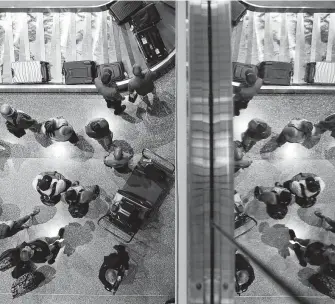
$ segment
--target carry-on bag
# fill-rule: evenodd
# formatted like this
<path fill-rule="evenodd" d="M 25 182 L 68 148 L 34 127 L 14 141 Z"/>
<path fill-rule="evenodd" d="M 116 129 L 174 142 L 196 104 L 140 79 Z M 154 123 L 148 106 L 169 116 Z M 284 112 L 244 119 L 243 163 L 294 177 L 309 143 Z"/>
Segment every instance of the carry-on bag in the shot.
<path fill-rule="evenodd" d="M 96 65 L 94 61 L 91 61 L 87 60 L 85 61 L 80 61 L 64 62 L 63 64 L 63 68 L 62 72 L 65 77 L 65 82 L 67 85 L 82 84 L 92 84 L 96 76 Z"/>
<path fill-rule="evenodd" d="M 248 70 L 252 70 L 256 75 L 258 74 L 258 70 L 256 65 L 246 64 L 241 63 L 237 62 L 233 62 L 232 64 L 233 72 L 233 80 L 234 82 L 243 83 L 247 83 L 246 80 L 246 73 Z"/>
<path fill-rule="evenodd" d="M 111 81 L 120 81 L 124 79 L 125 77 L 125 73 L 124 66 L 122 62 L 115 62 L 113 63 L 97 65 L 97 74 L 100 78 L 104 70 L 108 70 L 111 76 Z"/>
<path fill-rule="evenodd" d="M 115 1 L 109 6 L 109 10 L 111 14 L 114 18 L 117 24 L 121 25 L 129 21 L 130 21 L 131 16 L 133 15 L 142 8 L 143 8 L 144 5 L 142 1 Z"/>
<path fill-rule="evenodd" d="M 146 6 L 131 17 L 131 24 L 133 25 L 135 32 L 139 31 L 146 28 L 157 24 L 161 19 L 160 15 L 154 3 L 153 3 Z"/>
<path fill-rule="evenodd" d="M 150 67 L 157 63 L 168 56 L 168 53 L 164 43 L 158 30 L 156 26 L 152 26 L 136 33 L 135 35 L 137 39 L 138 44 L 142 53 L 145 58 L 148 65 Z"/>
<path fill-rule="evenodd" d="M 305 82 L 309 83 L 322 84 L 335 84 L 335 62 L 309 62 L 311 63 L 307 63 L 306 67 L 305 76 Z"/>
<path fill-rule="evenodd" d="M 241 2 L 237 1 L 231 1 L 231 18 L 232 26 L 236 26 L 241 20 L 245 15 L 247 11 L 247 8 Z"/>
<path fill-rule="evenodd" d="M 50 80 L 49 69 L 49 63 L 42 61 L 25 61 L 21 62 L 14 62 L 11 64 L 12 78 L 12 83 L 16 84 L 33 83 L 46 83 Z"/>
<path fill-rule="evenodd" d="M 286 62 L 268 61 L 263 61 L 265 62 L 261 62 L 258 66 L 258 76 L 263 79 L 263 84 L 266 85 L 286 85 L 286 86 L 290 85 L 291 78 L 293 74 L 293 68 L 291 63 Z"/>

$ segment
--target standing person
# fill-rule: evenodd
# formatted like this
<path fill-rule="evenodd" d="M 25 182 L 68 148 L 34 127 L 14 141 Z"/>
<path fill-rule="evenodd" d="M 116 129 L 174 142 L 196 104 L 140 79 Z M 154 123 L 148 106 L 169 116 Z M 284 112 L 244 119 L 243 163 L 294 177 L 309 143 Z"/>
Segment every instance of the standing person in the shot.
<path fill-rule="evenodd" d="M 105 157 L 104 162 L 105 165 L 112 168 L 123 171 L 122 170 L 127 168 L 128 166 L 129 160 L 134 156 L 131 154 L 123 151 L 121 147 L 116 147 L 109 155 Z"/>
<path fill-rule="evenodd" d="M 91 138 L 92 138 L 96 139 L 101 146 L 107 151 L 109 151 L 112 146 L 113 136 L 113 132 L 109 129 L 109 125 L 106 119 L 102 118 L 97 118 L 92 120 L 86 125 L 85 130 L 87 135 Z"/>
<path fill-rule="evenodd" d="M 239 87 L 234 87 L 234 92 L 235 94 L 233 98 L 234 106 L 234 116 L 239 116 L 240 114 L 240 110 L 242 109 L 246 109 L 248 105 L 248 104 L 258 93 L 263 84 L 263 80 L 256 75 L 252 70 L 247 70 L 246 73 L 246 83 L 242 85 Z"/>
<path fill-rule="evenodd" d="M 104 256 L 104 261 L 100 268 L 99 274 L 99 278 L 106 290 L 110 291 L 115 293 L 123 277 L 128 274 L 129 266 L 129 262 L 130 258 L 128 253 L 123 245 L 117 245 L 113 247 L 116 250 L 108 256 Z"/>
<path fill-rule="evenodd" d="M 125 111 L 126 107 L 125 105 L 121 105 L 122 102 L 125 98 L 120 94 L 119 89 L 117 85 L 114 81 L 112 81 L 111 75 L 111 71 L 107 69 L 104 69 L 101 78 L 96 77 L 94 82 L 97 89 L 98 93 L 102 95 L 106 102 L 108 108 L 112 108 L 114 109 L 114 113 L 115 115 L 119 115 Z"/>
<path fill-rule="evenodd" d="M 18 110 L 11 106 L 7 104 L 3 104 L 0 109 L 1 114 L 6 121 L 6 126 L 9 132 L 19 138 L 26 134 L 25 130 L 28 129 L 35 133 L 39 132 L 41 128 L 41 124 L 40 124 L 34 119 L 33 119 L 27 114 L 22 111 Z"/>
<path fill-rule="evenodd" d="M 244 154 L 245 156 L 245 151 L 243 145 L 240 141 L 234 141 L 234 173 L 238 172 L 240 169 L 244 169 L 248 167 L 252 164 L 252 161 L 250 160 L 243 160 Z"/>
<path fill-rule="evenodd" d="M 291 191 L 296 197 L 296 203 L 302 207 L 307 208 L 313 206 L 316 202 L 316 197 L 325 189 L 325 184 L 323 180 L 319 177 L 312 173 L 299 173 L 291 179 L 283 183 L 283 187 Z"/>
<path fill-rule="evenodd" d="M 268 138 L 271 134 L 271 127 L 264 121 L 260 119 L 254 118 L 256 119 L 252 119 L 248 124 L 248 127 L 246 131 L 242 134 L 242 144 L 246 153 L 247 152 L 259 141 Z"/>
<path fill-rule="evenodd" d="M 61 194 L 67 190 L 71 186 L 72 182 L 64 177 L 64 176 L 56 171 L 52 172 L 44 172 L 35 177 L 32 184 L 34 189 L 40 194 L 42 203 L 49 206 L 53 206 L 59 202 L 61 198 Z"/>
<path fill-rule="evenodd" d="M 150 109 L 151 107 L 147 94 L 148 95 L 150 92 L 153 96 L 153 100 L 159 100 L 159 98 L 158 98 L 154 81 L 156 78 L 156 74 L 149 69 L 145 74 L 142 70 L 141 66 L 137 64 L 134 64 L 133 69 L 134 78 L 130 79 L 128 85 L 128 89 L 130 96 L 129 100 L 134 102 L 136 98 L 136 94 L 140 95 L 143 101 L 147 104 Z"/>
<path fill-rule="evenodd" d="M 89 203 L 94 200 L 98 197 L 100 193 L 100 189 L 98 185 L 93 186 L 92 188 L 80 186 L 78 180 L 72 184 L 72 185 L 65 193 L 64 198 L 65 196 L 65 200 L 69 205 L 68 209 L 71 215 L 75 218 L 80 218 L 86 215 L 89 209 Z"/>
<path fill-rule="evenodd" d="M 73 128 L 66 119 L 61 116 L 58 117 L 48 119 L 44 124 L 43 122 L 41 130 L 43 134 L 44 134 L 52 140 L 58 142 L 64 142 L 68 141 L 73 144 L 76 145 L 79 141 L 79 139 Z"/>
<path fill-rule="evenodd" d="M 253 268 L 250 263 L 242 254 L 238 253 L 235 252 L 235 290 L 238 295 L 239 295 L 244 292 L 246 292 L 248 288 L 252 283 L 255 279 L 254 269 Z"/>
<path fill-rule="evenodd" d="M 33 212 L 28 215 L 18 219 L 19 220 L 12 221 L 14 220 L 4 222 L 0 221 L 0 239 L 2 239 L 10 237 L 14 235 L 20 231 L 25 229 L 29 227 L 23 225 L 30 219 L 31 219 L 40 212 L 40 211 L 39 207 L 35 208 Z"/>

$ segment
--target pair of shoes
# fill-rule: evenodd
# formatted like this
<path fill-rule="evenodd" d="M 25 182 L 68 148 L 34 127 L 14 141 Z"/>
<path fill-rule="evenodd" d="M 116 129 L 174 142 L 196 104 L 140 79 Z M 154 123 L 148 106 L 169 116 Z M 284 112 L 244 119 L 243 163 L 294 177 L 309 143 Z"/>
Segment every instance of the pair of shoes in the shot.
<path fill-rule="evenodd" d="M 123 113 L 125 111 L 126 107 L 127 106 L 123 105 L 121 106 L 121 110 L 117 111 L 115 109 L 114 113 L 115 115 L 119 115 Z"/>

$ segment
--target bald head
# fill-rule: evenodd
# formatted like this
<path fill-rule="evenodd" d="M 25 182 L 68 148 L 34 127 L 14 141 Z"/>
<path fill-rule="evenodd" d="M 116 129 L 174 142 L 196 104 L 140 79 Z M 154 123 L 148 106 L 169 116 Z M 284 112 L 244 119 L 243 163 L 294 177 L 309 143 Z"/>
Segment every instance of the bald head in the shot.
<path fill-rule="evenodd" d="M 117 274 L 116 270 L 112 269 L 108 269 L 105 274 L 105 277 L 108 282 L 112 285 L 114 285 L 117 279 Z"/>
<path fill-rule="evenodd" d="M 133 67 L 133 74 L 136 76 L 141 76 L 142 74 L 142 69 L 140 65 L 136 64 L 134 64 Z"/>
<path fill-rule="evenodd" d="M 25 262 L 29 261 L 32 257 L 34 253 L 33 250 L 29 247 L 27 246 L 23 248 L 20 253 L 20 259 L 24 262 Z"/>
<path fill-rule="evenodd" d="M 5 118 L 12 116 L 15 112 L 15 109 L 8 104 L 3 104 L 0 109 L 1 115 Z"/>
<path fill-rule="evenodd" d="M 122 148 L 120 147 L 116 147 L 114 150 L 114 156 L 116 160 L 121 160 L 123 156 Z"/>

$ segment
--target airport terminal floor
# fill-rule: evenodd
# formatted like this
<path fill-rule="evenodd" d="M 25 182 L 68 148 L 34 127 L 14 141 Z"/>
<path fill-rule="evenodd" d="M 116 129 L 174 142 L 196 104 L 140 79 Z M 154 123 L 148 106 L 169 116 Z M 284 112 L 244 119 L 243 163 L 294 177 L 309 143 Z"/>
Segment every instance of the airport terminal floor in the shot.
<path fill-rule="evenodd" d="M 126 245 L 131 259 L 128 279 L 123 282 L 115 296 L 106 291 L 98 278 L 99 268 L 103 261 L 103 257 L 112 253 L 114 245 L 119 244 L 119 240 L 97 225 L 97 219 L 106 213 L 108 204 L 117 190 L 124 185 L 129 175 L 116 173 L 113 169 L 105 166 L 102 158 L 107 154 L 100 145 L 85 134 L 84 126 L 89 119 L 96 117 L 103 117 L 107 120 L 114 135 L 114 143 L 134 152 L 134 163 L 139 160 L 143 149 L 147 148 L 174 163 L 174 145 L 175 85 L 174 68 L 156 82 L 157 92 L 161 101 L 160 106 L 149 116 L 145 110 L 145 105 L 139 98 L 134 105 L 126 102 L 127 108 L 123 115 L 115 116 L 112 109 L 108 109 L 103 98 L 96 94 L 0 94 L 1 103 L 9 103 L 39 120 L 47 119 L 55 115 L 64 116 L 71 122 L 80 139 L 79 145 L 74 146 L 69 143 L 55 143 L 45 148 L 36 139 L 33 132 L 28 131 L 23 138 L 16 138 L 6 130 L 4 120 L 0 126 L 0 132 L 2 149 L 0 178 L 1 216 L 2 221 L 14 220 L 31 212 L 36 205 L 42 209 L 34 220 L 32 227 L 0 242 L 1 251 L 17 246 L 21 242 L 40 237 L 55 236 L 60 228 L 65 226 L 64 246 L 53 265 L 41 264 L 40 269 L 47 279 L 37 289 L 15 300 L 16 303 L 163 303 L 174 295 L 174 203 L 174 187 L 170 192 L 160 208 L 158 216 L 146 230 L 139 232 L 131 243 Z M 91 203 L 88 214 L 83 219 L 75 219 L 71 217 L 64 202 L 60 202 L 54 207 L 44 206 L 40 201 L 39 195 L 32 186 L 32 181 L 40 172 L 57 170 L 72 181 L 77 180 L 84 186 L 100 185 L 101 196 Z M 10 302 L 11 298 L 10 290 L 13 279 L 9 271 L 1 273 L 0 303 Z"/>
<path fill-rule="evenodd" d="M 288 283 L 296 291 L 299 296 L 309 298 L 312 303 L 333 303 L 332 299 L 318 292 L 307 280 L 313 273 L 317 271 L 318 267 L 309 265 L 305 268 L 301 266 L 294 252 L 290 247 L 288 229 L 293 229 L 298 238 L 318 240 L 327 244 L 335 242 L 335 236 L 331 231 L 324 231 L 322 221 L 313 213 L 317 210 L 322 210 L 323 214 L 333 218 L 335 213 L 334 198 L 334 180 L 335 140 L 327 131 L 322 137 L 319 143 L 311 149 L 307 149 L 299 144 L 287 143 L 273 152 L 261 153 L 262 147 L 268 143 L 274 135 L 278 135 L 286 124 L 293 118 L 303 118 L 316 123 L 334 112 L 333 95 L 312 95 L 308 94 L 284 95 L 258 95 L 249 104 L 247 109 L 241 112 L 240 116 L 234 118 L 234 140 L 240 140 L 242 132 L 246 131 L 248 123 L 251 119 L 258 118 L 268 123 L 272 130 L 272 135 L 267 139 L 260 141 L 246 154 L 246 158 L 253 161 L 250 167 L 241 172 L 236 173 L 235 180 L 235 188 L 240 194 L 246 204 L 245 211 L 259 222 L 257 227 L 238 238 L 239 242 L 265 263 L 270 270 Z M 273 187 L 275 182 L 283 183 L 301 172 L 309 172 L 321 177 L 326 184 L 325 189 L 319 196 L 315 205 L 309 208 L 302 208 L 295 204 L 289 206 L 287 215 L 281 220 L 272 219 L 266 211 L 265 204 L 254 198 L 253 190 L 257 186 Z M 255 281 L 244 294 L 235 297 L 235 303 L 295 303 L 281 288 L 255 267 Z"/>

